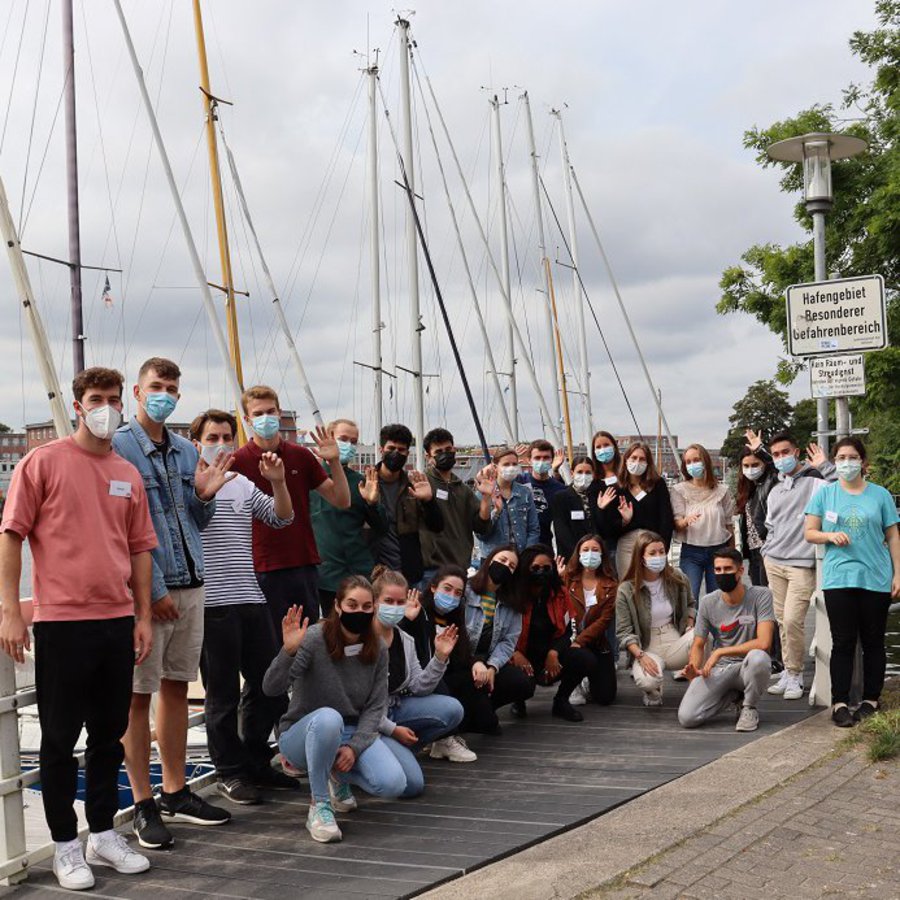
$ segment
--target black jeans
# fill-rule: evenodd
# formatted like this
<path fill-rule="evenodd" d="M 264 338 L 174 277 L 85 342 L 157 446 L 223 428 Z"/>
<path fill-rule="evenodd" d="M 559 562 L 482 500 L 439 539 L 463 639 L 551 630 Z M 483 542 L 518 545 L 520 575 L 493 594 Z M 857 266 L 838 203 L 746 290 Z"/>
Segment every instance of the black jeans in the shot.
<path fill-rule="evenodd" d="M 273 753 L 268 740 L 278 715 L 276 706 L 262 692 L 262 678 L 279 649 L 267 605 L 256 603 L 207 608 L 205 612 L 205 628 L 201 662 L 201 672 L 206 693 L 205 707 L 206 729 L 210 756 L 219 776 L 223 779 L 240 775 L 248 778 L 269 765 Z M 245 681 L 241 692 L 240 675 Z"/>
<path fill-rule="evenodd" d="M 495 677 L 494 690 L 489 694 L 486 689 L 475 687 L 469 667 L 461 667 L 445 674 L 444 683 L 451 694 L 463 705 L 465 714 L 458 730 L 464 732 L 490 733 L 497 729 L 499 723 L 496 710 L 511 703 L 530 699 L 534 695 L 535 681 L 517 667 L 507 664 L 498 671 Z"/>
<path fill-rule="evenodd" d="M 259 584 L 266 598 L 274 626 L 277 634 L 281 633 L 282 620 L 288 610 L 294 605 L 303 606 L 303 617 L 308 617 L 311 625 L 319 619 L 319 600 L 317 566 L 309 565 L 256 573 Z"/>
<path fill-rule="evenodd" d="M 34 625 L 37 701 L 41 729 L 40 776 L 45 815 L 53 840 L 58 842 L 74 840 L 77 836 L 77 818 L 73 806 L 76 795 L 78 764 L 73 753 L 83 726 L 87 731 L 85 758 L 85 811 L 91 833 L 112 829 L 114 816 L 118 809 L 118 775 L 125 754 L 121 740 L 128 726 L 134 666 L 133 616 L 106 620 L 64 621 L 39 622 Z"/>
<path fill-rule="evenodd" d="M 833 642 L 830 664 L 832 688 L 832 703 L 849 703 L 850 690 L 857 638 L 861 644 L 863 661 L 863 690 L 862 699 L 875 701 L 879 699 L 885 681 L 886 659 L 885 639 L 888 611 L 891 601 L 890 594 L 859 589 L 824 589 L 824 596 Z"/>

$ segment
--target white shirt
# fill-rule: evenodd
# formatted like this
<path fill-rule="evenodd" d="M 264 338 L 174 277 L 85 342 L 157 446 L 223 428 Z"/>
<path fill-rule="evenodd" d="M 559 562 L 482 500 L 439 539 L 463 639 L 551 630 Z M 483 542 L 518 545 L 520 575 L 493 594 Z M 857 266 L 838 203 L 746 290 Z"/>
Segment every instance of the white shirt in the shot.
<path fill-rule="evenodd" d="M 645 580 L 644 583 L 650 592 L 651 602 L 651 627 L 657 628 L 673 623 L 673 610 L 672 605 L 665 591 L 665 584 L 663 578 L 659 578 L 654 581 Z"/>

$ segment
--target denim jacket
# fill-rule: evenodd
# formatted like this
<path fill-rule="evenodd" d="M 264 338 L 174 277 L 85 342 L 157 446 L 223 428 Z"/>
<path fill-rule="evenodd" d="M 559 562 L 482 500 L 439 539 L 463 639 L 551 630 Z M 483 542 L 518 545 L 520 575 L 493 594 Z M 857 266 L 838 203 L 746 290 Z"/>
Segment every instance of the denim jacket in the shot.
<path fill-rule="evenodd" d="M 520 636 L 522 628 L 522 614 L 499 601 L 495 609 L 490 649 L 485 664 L 499 670 L 510 660 Z M 484 624 L 484 615 L 481 605 L 481 598 L 467 585 L 465 596 L 466 601 L 465 616 L 466 627 L 473 654 L 478 644 Z"/>
<path fill-rule="evenodd" d="M 512 543 L 520 553 L 527 547 L 540 541 L 540 526 L 533 494 L 529 486 L 514 482 L 509 499 L 503 501 L 503 509 L 492 511 L 492 521 L 490 530 L 478 537 L 478 547 L 481 560 L 486 558 L 496 547 Z"/>
<path fill-rule="evenodd" d="M 119 428 L 113 438 L 113 450 L 134 465 L 142 476 L 159 545 L 152 551 L 152 601 L 156 602 L 167 594 L 170 589 L 189 585 L 191 577 L 181 538 L 182 533 L 193 562 L 196 578 L 203 579 L 203 556 L 200 532 L 206 528 L 215 513 L 215 499 L 205 502 L 199 499 L 194 489 L 194 476 L 199 454 L 191 442 L 168 430 L 169 447 L 164 468 L 163 457 L 136 419 Z"/>

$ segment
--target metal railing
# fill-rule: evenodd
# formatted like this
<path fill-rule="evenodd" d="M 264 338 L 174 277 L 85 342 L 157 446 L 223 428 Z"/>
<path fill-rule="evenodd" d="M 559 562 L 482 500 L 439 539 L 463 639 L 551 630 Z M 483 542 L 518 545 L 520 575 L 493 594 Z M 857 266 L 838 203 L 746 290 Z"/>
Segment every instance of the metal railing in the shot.
<path fill-rule="evenodd" d="M 39 768 L 23 773 L 19 732 L 19 711 L 37 703 L 36 688 L 17 689 L 15 663 L 6 654 L 0 653 L 0 841 L 0 879 L 9 884 L 18 884 L 26 879 L 30 867 L 53 856 L 55 846 L 52 841 L 31 849 L 26 846 L 25 808 L 23 791 L 41 780 Z M 194 789 L 200 789 L 215 781 L 215 771 L 211 770 L 187 782 Z M 134 818 L 134 806 L 118 811 L 114 821 L 116 828 Z M 189 715 L 188 727 L 202 724 L 206 721 L 203 711 Z M 80 767 L 84 765 L 84 752 L 75 755 Z M 82 839 L 88 833 L 85 827 L 78 835 Z"/>

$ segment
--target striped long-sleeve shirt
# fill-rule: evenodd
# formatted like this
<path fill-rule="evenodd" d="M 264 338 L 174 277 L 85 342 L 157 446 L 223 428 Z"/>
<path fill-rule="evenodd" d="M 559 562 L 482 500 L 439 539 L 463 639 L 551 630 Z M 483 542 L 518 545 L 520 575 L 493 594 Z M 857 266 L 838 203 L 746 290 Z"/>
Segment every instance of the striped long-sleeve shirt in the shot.
<path fill-rule="evenodd" d="M 281 519 L 275 515 L 274 498 L 265 494 L 244 476 L 238 475 L 220 489 L 216 497 L 216 512 L 202 535 L 205 570 L 205 602 L 207 607 L 266 602 L 258 583 L 254 569 L 252 527 L 254 518 L 272 528 L 284 528 L 293 521 L 293 513 L 288 519 Z"/>

